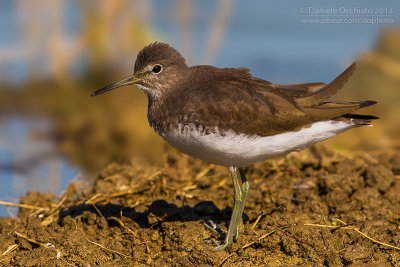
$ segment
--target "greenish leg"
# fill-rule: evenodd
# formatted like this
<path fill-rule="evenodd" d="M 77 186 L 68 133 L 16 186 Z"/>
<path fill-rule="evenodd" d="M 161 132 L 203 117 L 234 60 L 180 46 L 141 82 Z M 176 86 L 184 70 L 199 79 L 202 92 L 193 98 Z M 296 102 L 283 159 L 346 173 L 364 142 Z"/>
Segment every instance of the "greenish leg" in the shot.
<path fill-rule="evenodd" d="M 239 169 L 241 175 L 242 183 L 241 187 L 238 177 L 236 168 L 230 166 L 229 170 L 230 170 L 234 187 L 234 204 L 231 218 L 230 223 L 226 237 L 224 243 L 218 247 L 214 248 L 214 252 L 215 251 L 223 250 L 231 245 L 234 237 L 238 235 L 238 231 L 245 203 L 246 198 L 248 193 L 249 186 L 247 181 L 242 170 Z"/>
<path fill-rule="evenodd" d="M 242 198 L 241 203 L 239 209 L 239 222 L 237 225 L 237 227 L 235 235 L 235 239 L 237 239 L 239 235 L 239 230 L 240 224 L 242 217 L 244 209 L 248 194 L 249 188 L 249 183 L 246 178 L 244 171 L 242 168 L 239 168 L 240 178 L 241 176 L 242 188 L 241 186 L 242 194 Z"/>

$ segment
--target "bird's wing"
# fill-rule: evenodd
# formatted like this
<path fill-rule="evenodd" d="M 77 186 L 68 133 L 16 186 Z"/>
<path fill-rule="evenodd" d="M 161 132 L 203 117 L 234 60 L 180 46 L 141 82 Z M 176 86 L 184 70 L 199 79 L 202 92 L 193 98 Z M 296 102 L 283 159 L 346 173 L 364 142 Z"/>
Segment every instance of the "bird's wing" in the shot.
<path fill-rule="evenodd" d="M 235 75 L 228 73 L 215 79 L 209 79 L 200 86 L 186 91 L 188 101 L 181 106 L 180 113 L 186 115 L 181 117 L 180 123 L 192 123 L 203 128 L 214 126 L 223 131 L 233 130 L 237 133 L 243 133 L 251 135 L 269 136 L 287 131 L 295 131 L 308 126 L 317 121 L 335 119 L 357 109 L 374 104 L 376 101 L 348 102 L 327 102 L 329 98 L 342 88 L 356 66 L 353 64 L 337 78 L 332 82 L 325 86 L 321 83 L 289 85 L 275 85 L 258 78 Z"/>
<path fill-rule="evenodd" d="M 271 84 L 271 86 L 293 97 L 299 97 L 307 95 L 312 92 L 321 88 L 325 86 L 327 84 L 320 82 L 317 82 L 313 83 L 295 84 L 281 85 L 275 84 Z"/>

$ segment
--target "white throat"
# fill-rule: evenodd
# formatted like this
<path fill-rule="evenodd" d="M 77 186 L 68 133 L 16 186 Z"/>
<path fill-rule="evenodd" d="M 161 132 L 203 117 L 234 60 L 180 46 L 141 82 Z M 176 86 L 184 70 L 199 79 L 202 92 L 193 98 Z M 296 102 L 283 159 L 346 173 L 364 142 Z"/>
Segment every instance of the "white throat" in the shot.
<path fill-rule="evenodd" d="M 143 90 L 145 94 L 149 97 L 156 98 L 158 97 L 160 93 L 158 92 L 160 91 L 153 88 L 147 87 L 139 84 L 135 84 L 135 86 Z"/>

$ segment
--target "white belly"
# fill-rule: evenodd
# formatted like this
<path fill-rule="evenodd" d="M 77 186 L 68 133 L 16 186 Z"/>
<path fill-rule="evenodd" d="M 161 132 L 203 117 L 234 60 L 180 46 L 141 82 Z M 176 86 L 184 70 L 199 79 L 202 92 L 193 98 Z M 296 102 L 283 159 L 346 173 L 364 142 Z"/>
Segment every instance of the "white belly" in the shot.
<path fill-rule="evenodd" d="M 292 151 L 298 151 L 306 148 L 313 144 L 330 138 L 348 129 L 355 127 L 356 125 L 342 121 L 334 121 L 333 120 L 316 122 L 309 127 L 298 131 L 288 132 L 266 137 L 255 135 L 238 134 L 231 130 L 227 132 L 223 136 L 218 133 L 203 135 L 192 125 L 180 126 L 182 130 L 176 130 L 162 136 L 167 142 L 184 153 L 207 162 L 225 166 L 243 167 L 273 157 L 285 155 Z"/>

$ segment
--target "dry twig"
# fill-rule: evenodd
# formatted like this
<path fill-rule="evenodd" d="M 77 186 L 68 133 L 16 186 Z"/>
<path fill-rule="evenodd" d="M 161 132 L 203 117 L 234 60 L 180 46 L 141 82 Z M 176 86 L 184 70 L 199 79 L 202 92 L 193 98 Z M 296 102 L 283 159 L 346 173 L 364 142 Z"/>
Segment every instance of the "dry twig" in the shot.
<path fill-rule="evenodd" d="M 14 203 L 10 202 L 0 201 L 0 205 L 16 207 L 28 209 L 38 210 L 42 211 L 46 211 L 50 209 L 46 207 L 39 207 L 31 205 L 25 204 Z"/>
<path fill-rule="evenodd" d="M 97 194 L 93 196 L 88 200 L 84 203 L 87 204 L 96 204 L 102 201 L 112 199 L 110 198 L 114 198 L 124 196 L 128 194 L 133 194 L 136 192 L 133 190 L 128 190 L 126 191 L 118 192 L 108 195 L 101 194 Z"/>
<path fill-rule="evenodd" d="M 138 240 L 139 240 L 139 244 L 144 244 L 146 247 L 146 253 L 148 254 L 148 258 L 147 262 L 150 263 L 151 263 L 151 253 L 150 248 L 147 243 L 143 241 L 139 238 L 135 232 L 126 226 L 125 225 L 119 218 L 115 217 L 110 217 L 107 219 L 117 221 L 120 226 L 131 234 Z"/>
<path fill-rule="evenodd" d="M 195 181 L 198 180 L 206 175 L 209 171 L 209 170 L 213 168 L 214 166 L 215 165 L 211 164 L 209 165 L 204 169 L 202 171 L 198 173 L 194 179 Z"/>
<path fill-rule="evenodd" d="M 2 256 L 4 256 L 13 251 L 17 248 L 18 248 L 19 245 L 17 244 L 12 244 L 14 245 L 10 245 L 7 249 L 7 250 L 2 253 Z"/>
<path fill-rule="evenodd" d="M 263 211 L 257 218 L 253 225 L 252 226 L 250 230 L 253 231 L 255 227 L 258 223 L 263 215 Z"/>
<path fill-rule="evenodd" d="M 382 242 L 377 240 L 373 238 L 372 238 L 364 233 L 353 227 L 348 225 L 348 224 L 343 221 L 339 219 L 335 219 L 338 221 L 343 224 L 347 226 L 351 229 L 375 243 L 392 248 L 398 250 L 400 250 L 400 247 L 398 247 Z"/>
<path fill-rule="evenodd" d="M 310 226 L 320 227 L 327 228 L 333 228 L 332 231 L 336 230 L 337 229 L 342 229 L 353 230 L 375 243 L 392 248 L 398 250 L 400 250 L 400 247 L 398 247 L 379 241 L 369 236 L 362 232 L 358 229 L 346 223 L 342 220 L 338 219 L 335 219 L 339 222 L 344 225 L 338 226 L 323 225 L 317 224 L 310 224 L 308 223 L 303 225 Z"/>
<path fill-rule="evenodd" d="M 132 230 L 126 226 L 125 225 L 119 218 L 115 217 L 109 217 L 108 220 L 113 220 L 117 222 L 118 222 L 119 225 L 124 229 L 130 233 L 136 238 L 138 238 L 137 234 Z"/>
<path fill-rule="evenodd" d="M 110 249 L 100 244 L 90 240 L 87 238 L 86 238 L 88 242 L 95 245 L 100 247 L 101 248 L 114 253 L 118 254 L 118 255 L 126 257 L 131 258 L 131 256 L 127 255 L 124 254 L 112 249 Z"/>
<path fill-rule="evenodd" d="M 69 195 L 70 194 L 66 194 L 59 202 L 56 206 L 51 209 L 49 213 L 50 213 L 41 223 L 42 226 L 46 226 L 50 224 L 50 223 L 54 221 L 54 216 L 58 211 L 61 207 L 64 202 L 68 199 Z"/>
<path fill-rule="evenodd" d="M 82 229 L 78 228 L 76 229 L 78 229 L 82 232 L 85 238 L 88 242 L 97 246 L 98 246 L 103 249 L 117 254 L 124 257 L 131 258 L 131 256 L 123 254 L 123 253 L 117 251 L 106 247 L 96 242 L 89 240 L 85 233 Z"/>
<path fill-rule="evenodd" d="M 50 243 L 46 243 L 40 242 L 31 238 L 28 237 L 24 234 L 20 233 L 16 231 L 15 230 L 14 234 L 19 237 L 24 239 L 31 243 L 35 244 L 39 246 L 44 247 L 44 248 L 53 250 L 57 252 L 57 259 L 60 259 L 69 264 L 67 261 L 61 258 L 62 256 L 61 252 L 52 244 Z"/>
<path fill-rule="evenodd" d="M 315 224 L 307 223 L 303 225 L 308 226 L 318 227 L 325 228 L 333 228 L 332 231 L 338 229 L 353 229 L 351 228 L 346 225 L 339 226 L 327 225 Z"/>
<path fill-rule="evenodd" d="M 241 249 L 243 249 L 247 248 L 256 243 L 256 242 L 261 240 L 274 233 L 278 230 L 276 229 L 272 230 L 272 231 L 265 234 L 261 236 L 256 240 L 249 243 L 241 247 Z"/>

